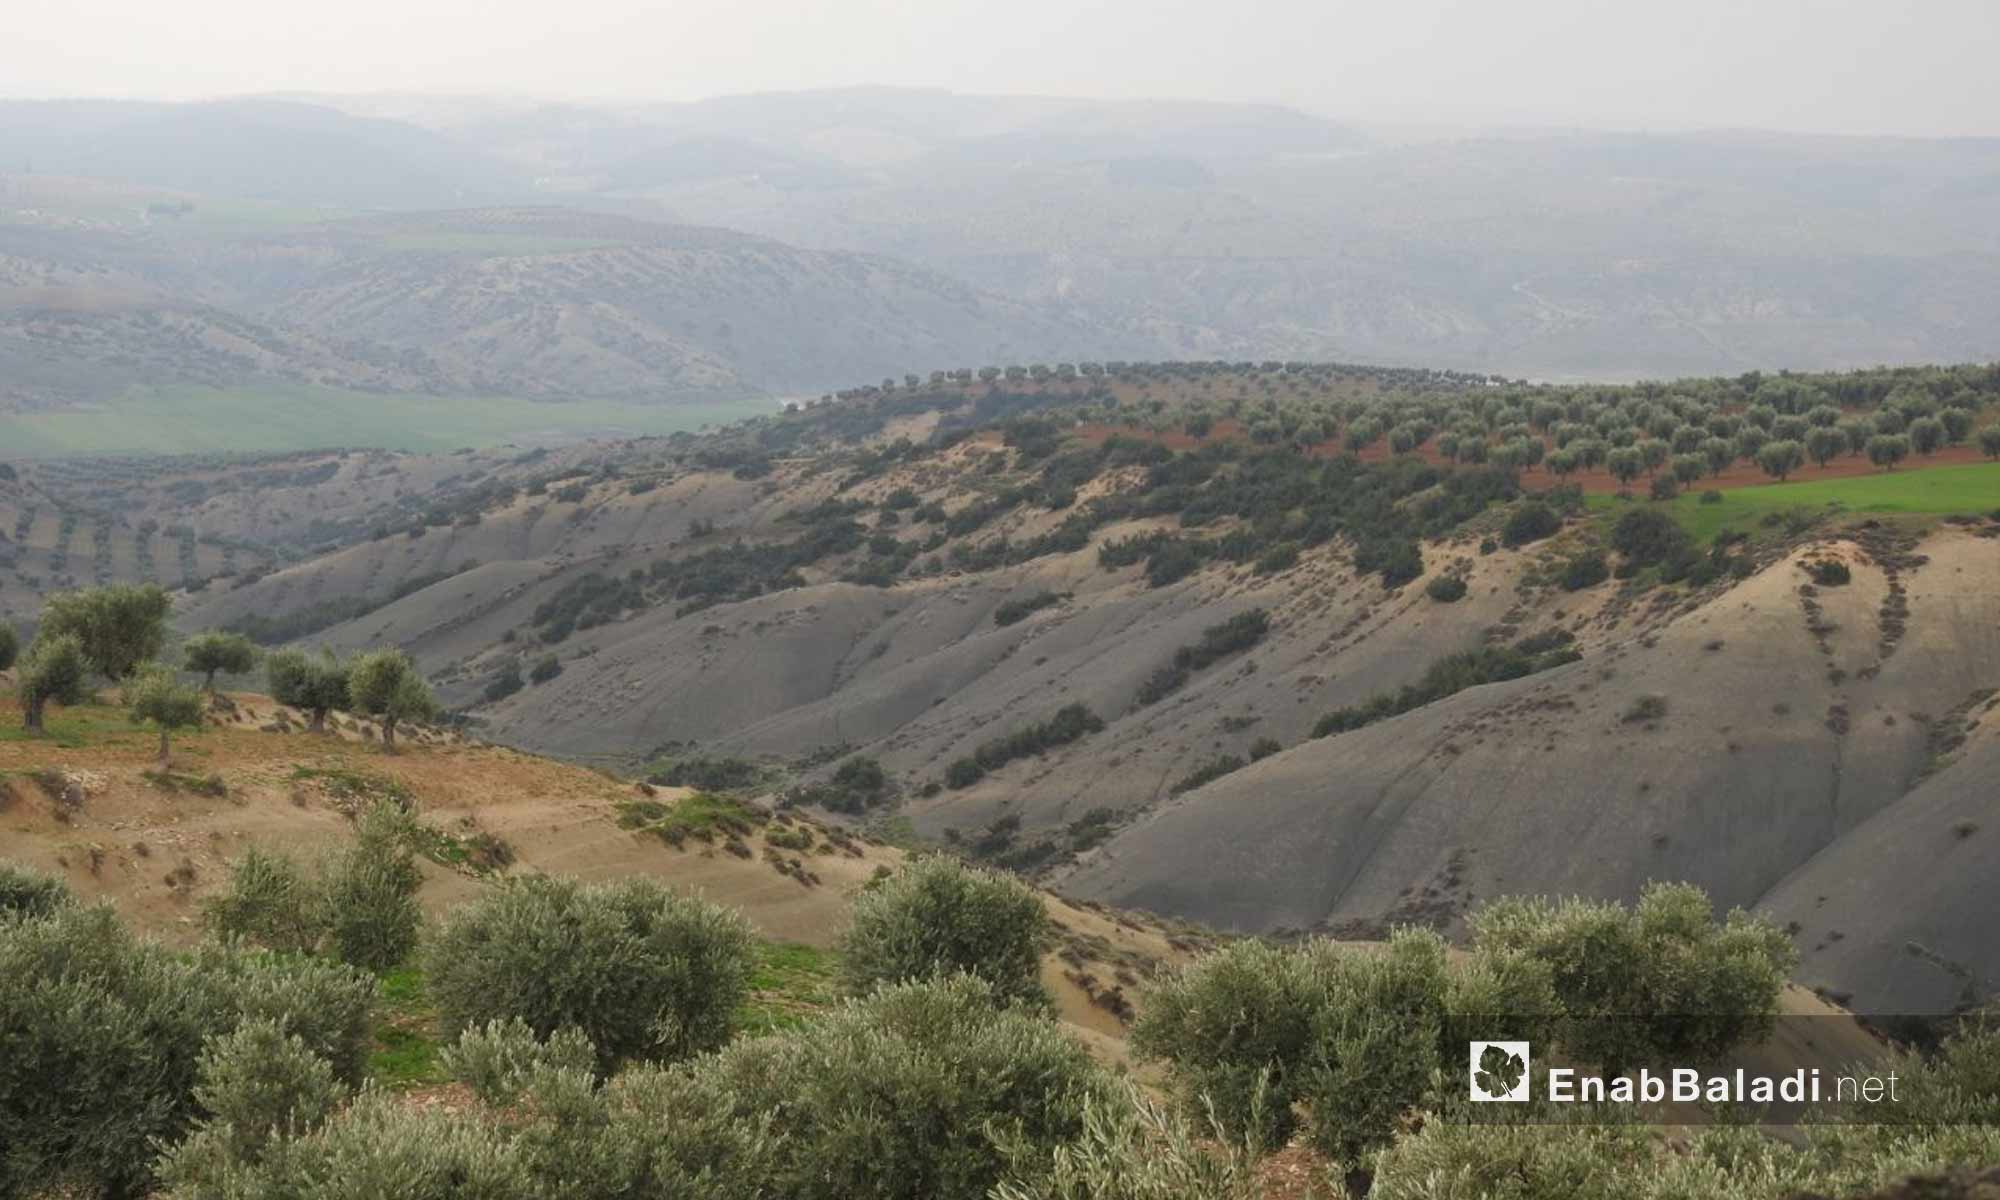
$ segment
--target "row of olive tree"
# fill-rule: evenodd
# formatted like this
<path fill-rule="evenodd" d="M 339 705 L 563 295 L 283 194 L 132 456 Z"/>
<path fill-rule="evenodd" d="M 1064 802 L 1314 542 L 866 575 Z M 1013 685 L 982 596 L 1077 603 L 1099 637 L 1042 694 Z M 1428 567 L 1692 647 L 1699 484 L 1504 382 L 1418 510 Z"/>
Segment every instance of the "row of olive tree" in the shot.
<path fill-rule="evenodd" d="M 158 585 L 110 586 L 51 595 L 41 613 L 34 642 L 22 653 L 14 629 L 0 625 L 0 670 L 15 669 L 25 728 L 34 733 L 44 732 L 47 706 L 84 703 L 93 677 L 121 685 L 125 703 L 134 720 L 158 729 L 162 769 L 170 763 L 170 733 L 200 725 L 205 706 L 202 695 L 180 683 L 178 673 L 162 661 L 172 600 Z M 432 692 L 408 656 L 394 649 L 366 653 L 340 665 L 328 654 L 316 659 L 292 649 L 271 654 L 266 665 L 273 698 L 308 712 L 314 730 L 323 730 L 327 713 L 343 707 L 381 720 L 384 744 L 393 751 L 398 724 L 433 719 L 439 710 Z M 183 648 L 182 669 L 204 676 L 204 687 L 213 693 L 217 675 L 242 675 L 256 668 L 258 648 L 242 635 L 213 631 L 191 636 Z"/>

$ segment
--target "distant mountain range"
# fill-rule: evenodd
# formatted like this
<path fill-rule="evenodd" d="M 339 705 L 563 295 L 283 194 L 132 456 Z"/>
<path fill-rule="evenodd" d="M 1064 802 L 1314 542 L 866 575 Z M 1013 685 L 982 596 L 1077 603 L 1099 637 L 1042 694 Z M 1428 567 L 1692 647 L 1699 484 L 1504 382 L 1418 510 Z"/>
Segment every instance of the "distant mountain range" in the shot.
<path fill-rule="evenodd" d="M 63 405 L 147 380 L 298 380 L 360 388 L 659 400 L 821 392 L 905 370 L 1109 357 L 1301 358 L 1440 365 L 1546 378 L 1610 377 L 2000 357 L 2000 141 L 1855 139 L 1724 132 L 1663 137 L 1570 132 L 1394 145 L 1292 109 L 1249 105 L 1107 102 L 859 88 L 620 108 L 412 96 L 258 98 L 182 105 L 97 101 L 0 103 L 0 357 L 7 404 Z"/>

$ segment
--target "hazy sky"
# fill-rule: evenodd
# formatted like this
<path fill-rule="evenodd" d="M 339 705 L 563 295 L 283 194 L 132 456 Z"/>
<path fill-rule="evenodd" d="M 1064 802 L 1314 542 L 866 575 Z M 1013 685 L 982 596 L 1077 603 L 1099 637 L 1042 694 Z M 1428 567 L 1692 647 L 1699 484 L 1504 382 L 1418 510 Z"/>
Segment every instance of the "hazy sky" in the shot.
<path fill-rule="evenodd" d="M 1660 128 L 1727 125 L 1835 132 L 2000 135 L 2000 0 L 1024 0 L 310 0 L 14 0 L 0 36 L 0 92 L 13 96 L 102 95 L 181 98 L 264 91 L 494 92 L 570 98 L 692 99 L 716 94 L 876 83 L 1015 93 L 1278 101 L 1353 120 L 1563 124 Z"/>

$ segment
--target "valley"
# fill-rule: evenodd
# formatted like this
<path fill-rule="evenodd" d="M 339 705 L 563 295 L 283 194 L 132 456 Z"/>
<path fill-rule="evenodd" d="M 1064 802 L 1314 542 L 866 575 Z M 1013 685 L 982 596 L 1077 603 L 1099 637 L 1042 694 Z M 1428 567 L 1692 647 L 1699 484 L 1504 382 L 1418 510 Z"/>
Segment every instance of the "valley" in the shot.
<path fill-rule="evenodd" d="M 470 736 L 647 779 L 717 767 L 744 798 L 791 798 L 832 822 L 1023 872 L 1064 895 L 1232 931 L 1376 938 L 1409 921 L 1452 931 L 1485 899 L 1522 892 L 1629 898 L 1656 878 L 1693 881 L 1722 903 L 1777 913 L 1800 939 L 1800 980 L 1865 1013 L 1946 1012 L 1988 991 L 2000 967 L 1976 916 L 1995 864 L 1980 801 L 2000 682 L 2000 467 L 1971 461 L 1994 419 L 1990 368 L 1697 380 L 1637 388 L 1525 388 L 1473 376 L 1302 365 L 1086 364 L 1072 372 L 871 386 L 704 434 L 425 455 L 346 451 L 132 469 L 109 460 L 22 465 L 0 494 L 13 562 L 0 602 L 19 622 L 54 585 L 150 577 L 182 588 L 175 624 L 346 654 L 390 644 L 411 652 Z M 1563 460 L 1700 441 L 1880 422 L 1943 430 L 1934 451 L 1883 470 L 1848 448 L 1778 484 L 1749 450 L 1670 499 L 1638 499 L 1557 469 Z M 1874 902 L 1903 863 L 1922 859 L 1931 890 L 1897 907 Z M 856 792 L 835 771 L 852 760 L 880 765 L 881 783 Z M 1672 485 L 1668 448 L 1649 478 Z"/>

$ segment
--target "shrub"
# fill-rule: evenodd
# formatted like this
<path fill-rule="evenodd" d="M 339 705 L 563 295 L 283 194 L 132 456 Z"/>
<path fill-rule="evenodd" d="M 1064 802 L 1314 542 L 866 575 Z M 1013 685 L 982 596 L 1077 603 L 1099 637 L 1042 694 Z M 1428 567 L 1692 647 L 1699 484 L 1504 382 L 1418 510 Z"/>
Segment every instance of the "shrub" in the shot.
<path fill-rule="evenodd" d="M 257 1158 L 275 1138 L 295 1136 L 320 1126 L 344 1098 L 347 1090 L 335 1075 L 332 1064 L 316 1053 L 297 1034 L 289 1034 L 277 1020 L 247 1020 L 230 1033 L 210 1040 L 198 1059 L 194 1097 L 206 1114 L 197 1132 L 179 1151 L 187 1159 L 179 1166 L 162 1164 L 163 1177 L 189 1174 L 197 1157 Z"/>
<path fill-rule="evenodd" d="M 1672 500 L 1680 493 L 1680 486 L 1676 476 L 1661 474 L 1653 478 L 1649 487 L 1650 500 L 1662 502 Z"/>
<path fill-rule="evenodd" d="M 1235 771 L 1248 764 L 1238 755 L 1221 754 L 1201 764 L 1172 784 L 1169 789 L 1170 795 L 1176 796 L 1195 789 Z"/>
<path fill-rule="evenodd" d="M 456 1045 L 443 1051 L 445 1069 L 471 1089 L 480 1100 L 498 1106 L 513 1105 L 540 1072 L 550 1070 L 594 1073 L 598 1055 L 586 1036 L 570 1026 L 560 1029 L 546 1039 L 538 1038 L 532 1029 L 519 1018 L 497 1021 L 464 1031 Z"/>
<path fill-rule="evenodd" d="M 1510 548 L 1522 546 L 1552 535 L 1560 530 L 1562 522 L 1559 514 L 1547 504 L 1540 501 L 1528 501 L 1519 505 L 1509 516 L 1502 530 L 1502 542 Z"/>
<path fill-rule="evenodd" d="M 76 902 L 74 895 L 63 880 L 0 859 L 0 922 L 9 919 L 34 919 L 46 917 Z"/>
<path fill-rule="evenodd" d="M 1603 554 L 1596 552 L 1586 552 L 1572 556 L 1566 562 L 1558 581 L 1565 591 L 1577 591 L 1594 586 L 1606 580 L 1610 574 L 1609 566 Z"/>
<path fill-rule="evenodd" d="M 1810 576 L 1817 585 L 1830 587 L 1843 586 L 1851 582 L 1851 570 L 1845 562 L 1837 559 L 1825 559 L 1812 562 L 1808 568 Z"/>
<path fill-rule="evenodd" d="M 1081 703 L 1073 703 L 1058 710 L 1049 719 L 981 744 L 970 758 L 954 761 L 947 770 L 946 783 L 955 789 L 970 786 L 987 773 L 1019 758 L 1041 754 L 1050 749 L 1069 744 L 1103 729 L 1104 722 Z"/>
<path fill-rule="evenodd" d="M 1254 572 L 1260 575 L 1272 574 L 1289 569 L 1299 561 L 1300 549 L 1296 542 L 1280 542 L 1270 547 L 1261 553 L 1254 562 Z"/>
<path fill-rule="evenodd" d="M 1058 1144 L 1045 1161 L 1034 1161 L 1025 1150 L 1010 1154 L 1024 1178 L 1013 1178 L 997 1187 L 993 1200 L 1189 1200 L 1258 1200 L 1263 1194 L 1253 1156 L 1235 1147 L 1216 1151 L 1198 1140 L 1194 1123 L 1181 1121 L 1133 1087 L 1128 1097 L 1112 1103 L 1087 1103 L 1083 1109 L 1083 1131 L 1074 1141 Z"/>
<path fill-rule="evenodd" d="M 1453 603 L 1467 595 L 1468 587 L 1463 577 L 1455 575 L 1440 575 L 1432 579 L 1425 589 L 1429 598 L 1442 603 Z"/>
<path fill-rule="evenodd" d="M 430 942 L 424 961 L 444 1040 L 455 1041 L 465 1029 L 517 1017 L 543 1038 L 568 1025 L 588 1036 L 606 1069 L 631 1059 L 670 1061 L 715 1048 L 727 1039 L 731 1014 L 745 993 L 751 962 L 751 936 L 741 915 L 693 897 L 674 894 L 651 880 L 631 879 L 608 885 L 587 885 L 565 878 L 528 877 L 503 880 L 446 918 Z"/>
<path fill-rule="evenodd" d="M 1669 513 L 1655 508 L 1630 508 L 1620 516 L 1613 526 L 1610 537 L 1611 546 L 1624 558 L 1641 566 L 1653 565 L 1685 553 L 1691 548 L 1690 538 Z"/>
<path fill-rule="evenodd" d="M 415 896 L 423 880 L 411 847 L 415 836 L 412 819 L 392 803 L 383 802 L 372 806 L 362 814 L 355 843 L 330 863 L 323 886 L 331 951 L 345 963 L 382 973 L 402 964 L 415 948 L 423 918 Z"/>
<path fill-rule="evenodd" d="M 1060 1147 L 1083 1135 L 1086 1111 L 1118 1105 L 1124 1094 L 1057 1024 L 1008 1007 L 979 979 L 956 977 L 892 985 L 789 1034 L 733 1043 L 719 1054 L 670 1073 L 624 1079 L 621 1100 L 641 1109 L 672 1096 L 695 1110 L 725 1114 L 737 1123 L 768 1122 L 765 1148 L 754 1169 L 764 1175 L 762 1195 L 798 1200 L 912 1200 L 919 1197 L 984 1197 L 1010 1173 L 1026 1172 L 1030 1184 Z"/>
<path fill-rule="evenodd" d="M 1050 1001 L 1040 981 L 1040 953 L 1051 932 L 1042 898 L 1012 877 L 933 856 L 913 860 L 895 875 L 865 891 L 856 899 L 849 928 L 843 939 L 842 980 L 847 992 L 858 996 L 885 984 L 961 973 L 980 978 L 1000 1002 L 1045 1005 Z"/>
<path fill-rule="evenodd" d="M 993 618 L 997 625 L 1004 627 L 1017 623 L 1033 613 L 1060 603 L 1067 598 L 1067 594 L 1060 594 L 1047 591 L 1040 591 L 1028 597 L 1009 601 L 1002 604 L 994 611 Z"/>
<path fill-rule="evenodd" d="M 196 1115 L 196 1065 L 206 1039 L 228 1034 L 248 1020 L 269 1019 L 331 1065 L 336 1079 L 358 1081 L 366 1056 L 375 983 L 347 967 L 304 961 L 280 961 L 211 946 L 189 956 L 131 937 L 108 908 L 70 905 L 41 920 L 0 922 L 0 1029 L 8 1032 L 0 1069 L 0 1195 L 46 1194 L 52 1189 L 125 1198 L 148 1192 L 155 1144 L 179 1138 Z"/>
<path fill-rule="evenodd" d="M 1490 647 L 1446 656 L 1431 663 L 1421 678 L 1393 693 L 1379 693 L 1362 704 L 1338 709 L 1321 717 L 1312 731 L 1315 738 L 1356 729 L 1404 713 L 1474 686 L 1518 678 L 1578 660 L 1582 656 L 1569 645 L 1574 638 L 1553 631 L 1524 638 L 1511 647 Z"/>
<path fill-rule="evenodd" d="M 530 682 L 538 685 L 549 681 L 560 675 L 564 669 L 556 654 L 550 653 L 536 662 L 529 675 Z"/>
<path fill-rule="evenodd" d="M 1667 703 L 1664 697 L 1656 695 L 1646 695 L 1638 698 L 1630 704 L 1620 718 L 1624 723 L 1635 723 L 1657 720 L 1667 713 Z"/>
<path fill-rule="evenodd" d="M 1250 748 L 1250 757 L 1253 762 L 1280 752 L 1283 748 L 1282 744 L 1277 739 L 1268 737 L 1257 739 Z"/>
<path fill-rule="evenodd" d="M 15 665 L 19 651 L 19 636 L 12 625 L 0 621 L 0 672 L 9 670 Z"/>
<path fill-rule="evenodd" d="M 1690 884 L 1649 885 L 1635 907 L 1585 900 L 1501 899 L 1477 911 L 1471 920 L 1475 948 L 1521 953 L 1552 966 L 1554 991 L 1564 1017 L 1559 1037 L 1567 1053 L 1616 1075 L 1630 1067 L 1712 1061 L 1731 1048 L 1767 1034 L 1777 1011 L 1778 997 L 1798 956 L 1784 931 L 1739 909 L 1717 923 L 1707 894 Z"/>
<path fill-rule="evenodd" d="M 221 938 L 247 941 L 279 952 L 306 953 L 317 949 L 326 929 L 325 895 L 318 881 L 303 873 L 296 861 L 285 855 L 268 853 L 253 846 L 231 868 L 228 889 L 204 902 L 204 923 Z"/>
<path fill-rule="evenodd" d="M 1141 686 L 1134 701 L 1139 707 L 1152 704 L 1184 686 L 1193 672 L 1204 669 L 1225 657 L 1254 648 L 1266 635 L 1270 626 L 1267 610 L 1257 608 L 1238 614 L 1223 622 L 1205 628 L 1199 641 L 1177 649 L 1172 660 L 1156 669 Z"/>
<path fill-rule="evenodd" d="M 483 698 L 486 703 L 496 703 L 522 690 L 526 685 L 517 661 L 509 661 L 499 669 L 483 690 Z"/>
<path fill-rule="evenodd" d="M 1699 503 L 1705 505 L 1722 503 L 1724 499 L 1723 493 L 1718 490 L 1710 489 L 1703 491 L 1699 497 Z"/>

